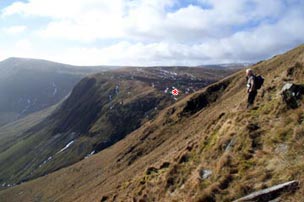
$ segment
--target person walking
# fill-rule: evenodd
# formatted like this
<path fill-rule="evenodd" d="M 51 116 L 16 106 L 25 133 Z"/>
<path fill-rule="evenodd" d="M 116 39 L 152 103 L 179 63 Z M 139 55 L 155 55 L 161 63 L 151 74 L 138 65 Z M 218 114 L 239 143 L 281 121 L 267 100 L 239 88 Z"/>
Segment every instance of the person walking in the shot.
<path fill-rule="evenodd" d="M 249 109 L 253 106 L 255 98 L 256 98 L 257 93 L 256 78 L 252 69 L 247 69 L 246 71 L 247 87 L 248 100 L 247 101 L 247 109 Z"/>

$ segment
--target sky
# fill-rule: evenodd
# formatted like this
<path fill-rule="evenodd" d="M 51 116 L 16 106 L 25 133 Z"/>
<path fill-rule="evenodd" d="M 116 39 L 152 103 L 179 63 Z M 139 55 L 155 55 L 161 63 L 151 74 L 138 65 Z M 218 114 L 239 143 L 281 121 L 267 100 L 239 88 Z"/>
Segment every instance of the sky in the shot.
<path fill-rule="evenodd" d="M 0 61 L 10 57 L 19 57 L 45 59 L 75 65 L 118 65 L 125 66 L 184 65 L 192 66 L 210 64 L 250 62 L 256 62 L 284 52 L 304 43 L 304 0 L 298 0 L 0 0 Z"/>

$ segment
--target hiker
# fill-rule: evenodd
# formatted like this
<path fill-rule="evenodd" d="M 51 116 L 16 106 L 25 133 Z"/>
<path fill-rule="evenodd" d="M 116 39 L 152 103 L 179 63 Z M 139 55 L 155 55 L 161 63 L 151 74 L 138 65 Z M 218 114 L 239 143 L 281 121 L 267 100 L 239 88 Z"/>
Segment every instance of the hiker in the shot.
<path fill-rule="evenodd" d="M 247 103 L 247 109 L 248 109 L 253 106 L 255 98 L 257 94 L 256 77 L 254 74 L 252 69 L 247 69 L 246 71 L 247 87 L 248 98 Z"/>

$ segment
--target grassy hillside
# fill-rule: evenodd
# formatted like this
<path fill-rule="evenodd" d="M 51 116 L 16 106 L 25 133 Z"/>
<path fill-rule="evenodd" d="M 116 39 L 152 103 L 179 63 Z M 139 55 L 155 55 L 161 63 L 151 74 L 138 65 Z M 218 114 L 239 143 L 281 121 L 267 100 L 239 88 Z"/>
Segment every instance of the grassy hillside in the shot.
<path fill-rule="evenodd" d="M 16 121 L 8 124 L 4 126 L 0 127 L 0 152 L 4 151 L 24 137 L 23 136 L 28 129 L 38 124 L 48 116 L 55 110 L 58 105 L 55 105 L 39 112 L 34 113 Z"/>
<path fill-rule="evenodd" d="M 228 202 L 243 196 L 253 191 L 293 179 L 298 180 L 302 183 L 304 179 L 303 161 L 304 155 L 304 124 L 303 120 L 304 104 L 302 99 L 300 107 L 290 110 L 282 101 L 280 94 L 281 89 L 285 82 L 304 83 L 304 45 L 289 52 L 253 66 L 254 70 L 265 77 L 265 84 L 258 94 L 256 106 L 253 110 L 245 110 L 246 98 L 244 72 L 240 72 L 191 95 L 169 107 L 161 111 L 157 117 L 147 122 L 124 139 L 107 149 L 70 167 L 10 189 L 0 192 L 0 201 L 150 201 L 198 201 L 211 202 L 215 201 Z M 304 187 L 300 186 L 299 190 L 292 194 L 283 196 L 283 201 L 300 201 L 304 193 Z"/>
<path fill-rule="evenodd" d="M 47 118 L 20 133 L 12 129 L 15 125 L 8 126 L 8 132 L 2 135 L 3 144 L 0 151 L 0 184 L 3 188 L 7 188 L 9 184 L 15 184 L 42 176 L 79 161 L 86 157 L 98 152 L 120 140 L 149 120 L 152 120 L 159 111 L 191 93 L 231 73 L 231 71 L 211 70 L 199 68 L 175 67 L 155 67 L 151 68 L 128 68 L 91 75 L 80 81 L 75 87 L 68 98 Z M 172 96 L 171 91 L 172 87 L 178 88 L 181 92 L 179 96 Z M 22 138 L 13 139 L 20 136 Z"/>

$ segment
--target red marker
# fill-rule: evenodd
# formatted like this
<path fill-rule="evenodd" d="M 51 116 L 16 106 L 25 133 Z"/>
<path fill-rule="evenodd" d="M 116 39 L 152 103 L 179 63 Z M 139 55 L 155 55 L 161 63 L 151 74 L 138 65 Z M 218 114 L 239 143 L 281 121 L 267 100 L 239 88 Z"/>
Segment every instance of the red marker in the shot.
<path fill-rule="evenodd" d="M 179 95 L 179 90 L 177 89 L 173 89 L 171 93 L 176 96 Z"/>

